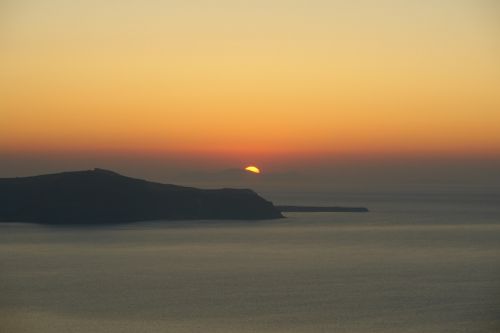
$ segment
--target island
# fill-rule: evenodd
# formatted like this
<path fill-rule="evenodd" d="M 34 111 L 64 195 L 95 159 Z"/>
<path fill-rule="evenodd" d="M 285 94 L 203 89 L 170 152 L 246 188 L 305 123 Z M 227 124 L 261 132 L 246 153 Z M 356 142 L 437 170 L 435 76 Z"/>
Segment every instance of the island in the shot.
<path fill-rule="evenodd" d="M 152 182 L 124 176 L 112 171 L 101 169 L 85 170 L 27 177 L 9 178 L 0 178 L 0 222 L 31 222 L 53 224 L 87 224 L 129 222 L 149 220 L 238 219 L 253 220 L 283 218 L 282 214 L 271 202 L 266 200 L 250 189 L 204 189 Z"/>

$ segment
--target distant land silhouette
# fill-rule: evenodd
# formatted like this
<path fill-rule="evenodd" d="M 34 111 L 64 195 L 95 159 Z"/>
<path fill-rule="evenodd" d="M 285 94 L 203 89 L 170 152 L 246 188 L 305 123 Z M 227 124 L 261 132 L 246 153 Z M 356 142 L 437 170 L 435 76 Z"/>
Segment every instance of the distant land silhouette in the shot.
<path fill-rule="evenodd" d="M 191 181 L 193 180 L 201 182 L 210 182 L 214 183 L 218 182 L 225 183 L 229 182 L 236 183 L 249 181 L 256 182 L 254 181 L 264 182 L 273 181 L 271 182 L 281 181 L 288 182 L 286 181 L 296 180 L 298 174 L 290 171 L 280 172 L 265 172 L 258 174 L 252 173 L 240 168 L 231 168 L 227 169 L 214 171 L 207 171 L 201 170 L 184 172 L 179 174 L 177 178 Z"/>
<path fill-rule="evenodd" d="M 8 178 L 0 178 L 0 222 L 29 222 L 59 224 L 74 224 L 115 223 L 151 220 L 234 219 L 256 220 L 282 218 L 281 212 L 368 212 L 367 208 L 359 207 L 276 206 L 271 202 L 266 200 L 250 189 L 201 189 L 168 184 L 163 184 L 124 176 L 112 171 L 97 168 L 93 170 L 66 172 L 28 177 Z"/>
<path fill-rule="evenodd" d="M 370 211 L 367 208 L 363 207 L 349 207 L 327 206 L 306 206 L 284 205 L 280 205 L 275 207 L 282 212 L 360 212 L 362 213 Z"/>
<path fill-rule="evenodd" d="M 271 219 L 283 217 L 280 211 L 270 202 L 264 199 L 250 189 L 221 189 L 207 190 L 152 182 L 127 177 L 114 172 L 102 169 L 69 172 L 29 177 L 0 179 L 0 221 L 49 223 L 58 224 L 85 223 L 109 223 L 167 219 L 171 220 L 200 219 Z"/>

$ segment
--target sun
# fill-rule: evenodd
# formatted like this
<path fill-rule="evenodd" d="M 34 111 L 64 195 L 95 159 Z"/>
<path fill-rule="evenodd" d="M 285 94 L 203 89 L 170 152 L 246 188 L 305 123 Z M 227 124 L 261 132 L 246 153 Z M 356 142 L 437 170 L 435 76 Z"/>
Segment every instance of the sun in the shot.
<path fill-rule="evenodd" d="M 245 170 L 252 173 L 259 174 L 261 173 L 260 169 L 258 167 L 251 165 L 246 167 L 245 166 Z"/>

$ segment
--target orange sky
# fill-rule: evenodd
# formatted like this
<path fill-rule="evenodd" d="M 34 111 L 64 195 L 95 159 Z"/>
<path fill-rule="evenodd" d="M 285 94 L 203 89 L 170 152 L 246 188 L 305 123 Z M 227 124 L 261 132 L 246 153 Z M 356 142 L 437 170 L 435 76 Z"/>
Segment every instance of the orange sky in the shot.
<path fill-rule="evenodd" d="M 500 156 L 500 7 L 492 1 L 302 1 L 168 1 L 164 2 L 130 1 L 3 1 L 0 7 L 0 153 L 104 152 L 160 155 L 169 153 L 205 156 L 231 156 L 256 162 L 264 156 L 402 155 Z"/>

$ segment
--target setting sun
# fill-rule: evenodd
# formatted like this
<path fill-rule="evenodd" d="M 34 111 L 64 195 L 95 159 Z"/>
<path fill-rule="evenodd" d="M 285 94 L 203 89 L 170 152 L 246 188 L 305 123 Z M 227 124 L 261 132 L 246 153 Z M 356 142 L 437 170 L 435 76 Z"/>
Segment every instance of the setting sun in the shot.
<path fill-rule="evenodd" d="M 248 166 L 244 169 L 247 171 L 253 173 L 260 174 L 260 172 L 261 172 L 259 168 L 255 166 Z"/>

